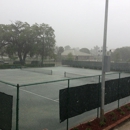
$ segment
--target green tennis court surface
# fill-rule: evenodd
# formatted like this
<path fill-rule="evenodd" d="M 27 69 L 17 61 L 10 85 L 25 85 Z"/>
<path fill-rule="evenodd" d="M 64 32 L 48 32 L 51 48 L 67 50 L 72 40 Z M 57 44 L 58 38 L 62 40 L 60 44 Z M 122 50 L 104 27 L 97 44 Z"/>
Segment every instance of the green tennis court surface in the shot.
<path fill-rule="evenodd" d="M 86 69 L 67 67 L 50 67 L 46 68 L 39 68 L 35 69 L 35 72 L 23 70 L 21 69 L 16 69 L 0 70 L 0 80 L 6 82 L 16 85 L 18 84 L 21 86 L 20 89 L 19 113 L 19 130 L 44 130 L 42 129 L 46 128 L 49 130 L 65 130 L 66 128 L 66 121 L 62 123 L 59 123 L 59 90 L 68 87 L 68 81 L 65 79 L 76 77 L 75 75 L 83 76 L 90 76 L 90 77 L 82 79 L 80 79 L 70 80 L 70 87 L 76 86 L 89 83 L 98 82 L 99 82 L 99 79 L 97 75 L 101 75 L 101 71 L 97 70 Z M 16 96 L 17 92 L 16 91 L 16 87 L 6 84 L 0 83 L 0 91 L 5 93 L 8 94 L 13 95 L 13 113 L 12 130 L 14 130 L 16 126 Z M 69 126 L 70 128 L 87 120 L 91 119 L 96 116 L 97 109 L 91 111 L 84 113 L 79 116 L 69 119 Z M 119 78 L 119 74 L 114 72 L 110 72 L 113 74 L 106 76 L 106 80 L 117 78 Z M 112 103 L 106 106 L 106 111 L 117 107 L 117 102 Z M 45 73 L 44 69 L 48 70 L 52 70 L 52 75 L 46 74 Z M 129 101 L 129 98 L 126 98 L 122 100 L 122 104 L 124 104 Z M 126 77 L 130 75 L 122 72 L 121 77 Z M 69 74 L 67 75 L 69 76 L 64 77 L 65 72 Z M 50 82 L 49 84 L 49 81 L 56 81 L 54 82 Z M 42 83 L 40 84 L 35 84 L 37 83 Z"/>

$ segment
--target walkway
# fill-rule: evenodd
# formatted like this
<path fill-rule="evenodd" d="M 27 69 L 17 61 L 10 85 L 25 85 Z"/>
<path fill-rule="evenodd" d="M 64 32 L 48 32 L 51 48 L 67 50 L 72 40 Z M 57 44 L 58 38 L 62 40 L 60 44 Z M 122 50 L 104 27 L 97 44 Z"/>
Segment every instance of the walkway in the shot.
<path fill-rule="evenodd" d="M 125 122 L 116 128 L 113 129 L 115 130 L 130 130 L 130 118 L 129 120 Z"/>

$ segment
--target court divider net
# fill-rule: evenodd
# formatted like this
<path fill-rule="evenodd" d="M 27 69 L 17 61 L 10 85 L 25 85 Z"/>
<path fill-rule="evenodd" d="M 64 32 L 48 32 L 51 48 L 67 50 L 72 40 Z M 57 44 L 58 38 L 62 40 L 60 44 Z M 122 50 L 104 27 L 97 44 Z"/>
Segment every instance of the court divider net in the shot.
<path fill-rule="evenodd" d="M 39 68 L 21 68 L 21 70 L 26 71 L 38 73 L 49 74 L 47 75 L 52 75 L 52 70 L 45 69 Z"/>

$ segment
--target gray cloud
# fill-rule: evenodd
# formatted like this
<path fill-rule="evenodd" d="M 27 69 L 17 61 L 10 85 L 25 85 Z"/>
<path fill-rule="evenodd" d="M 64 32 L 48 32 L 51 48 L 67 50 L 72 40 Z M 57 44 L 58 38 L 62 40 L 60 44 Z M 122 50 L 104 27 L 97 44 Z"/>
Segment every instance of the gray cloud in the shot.
<path fill-rule="evenodd" d="M 0 23 L 3 24 L 9 24 L 11 20 L 12 21 L 20 20 L 21 21 L 30 23 L 28 24 L 40 23 L 46 23 L 53 27 L 55 31 L 56 37 L 56 41 L 57 41 L 56 45 L 61 46 L 69 45 L 72 47 L 86 47 L 90 49 L 97 45 L 100 47 L 103 45 L 103 38 L 104 18 L 105 4 L 105 0 L 81 0 L 83 1 L 75 0 L 1 0 L 0 17 L 1 15 Z M 109 6 L 108 29 L 108 37 L 107 44 L 108 48 L 116 48 L 124 46 L 129 46 L 130 44 L 130 37 L 129 39 L 130 31 L 130 1 L 128 0 L 109 0 Z"/>

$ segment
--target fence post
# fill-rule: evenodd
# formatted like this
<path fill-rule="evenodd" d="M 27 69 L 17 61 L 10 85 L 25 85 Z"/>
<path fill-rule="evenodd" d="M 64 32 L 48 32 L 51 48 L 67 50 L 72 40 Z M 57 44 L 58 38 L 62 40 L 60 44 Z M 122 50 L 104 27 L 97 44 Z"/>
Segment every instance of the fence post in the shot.
<path fill-rule="evenodd" d="M 118 109 L 119 107 L 119 99 L 120 101 L 119 96 L 119 91 L 120 81 L 120 77 L 121 73 L 119 71 L 119 75 L 118 88 Z"/>
<path fill-rule="evenodd" d="M 67 130 L 69 130 L 68 125 L 69 127 L 69 117 L 68 119 L 69 115 L 69 92 L 70 80 L 68 78 L 68 83 L 67 96 Z"/>
<path fill-rule="evenodd" d="M 99 102 L 99 97 L 100 85 L 98 87 L 98 104 Z M 99 116 L 99 106 L 97 109 L 97 119 Z M 99 76 L 99 85 L 100 83 L 100 74 Z"/>
<path fill-rule="evenodd" d="M 19 130 L 19 84 L 17 84 L 17 93 L 16 106 L 16 130 Z"/>

